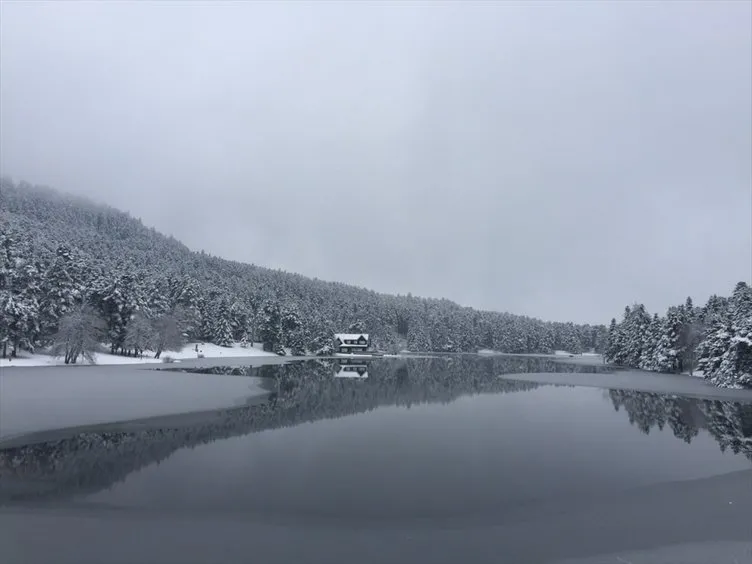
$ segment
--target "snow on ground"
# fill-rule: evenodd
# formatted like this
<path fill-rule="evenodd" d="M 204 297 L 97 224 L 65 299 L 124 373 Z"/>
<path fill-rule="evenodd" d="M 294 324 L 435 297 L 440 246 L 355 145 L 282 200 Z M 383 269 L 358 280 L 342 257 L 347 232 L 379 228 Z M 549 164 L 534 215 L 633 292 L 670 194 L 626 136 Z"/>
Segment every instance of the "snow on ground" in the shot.
<path fill-rule="evenodd" d="M 3 370 L 0 374 L 0 441 L 17 435 L 83 425 L 91 425 L 160 416 L 181 414 L 244 405 L 250 400 L 265 393 L 256 378 L 145 370 L 135 367 L 113 366 L 72 366 L 66 367 L 32 367 L 21 370 Z"/>
<path fill-rule="evenodd" d="M 200 352 L 206 358 L 227 358 L 261 356 L 277 356 L 273 353 L 263 351 L 260 344 L 254 344 L 253 347 L 243 348 L 238 343 L 230 347 L 223 347 L 210 343 L 189 343 L 180 351 L 166 351 L 162 353 L 162 357 L 171 357 L 176 360 L 197 359 Z M 63 359 L 53 357 L 47 354 L 31 354 L 21 350 L 20 358 L 8 359 L 0 359 L 0 367 L 19 367 L 64 365 Z M 129 357 L 104 353 L 95 353 L 95 365 L 117 365 L 128 364 L 161 363 L 163 359 L 153 359 L 153 353 L 147 352 L 143 358 Z M 78 363 L 88 364 L 80 358 Z M 195 352 L 197 344 L 199 353 Z"/>

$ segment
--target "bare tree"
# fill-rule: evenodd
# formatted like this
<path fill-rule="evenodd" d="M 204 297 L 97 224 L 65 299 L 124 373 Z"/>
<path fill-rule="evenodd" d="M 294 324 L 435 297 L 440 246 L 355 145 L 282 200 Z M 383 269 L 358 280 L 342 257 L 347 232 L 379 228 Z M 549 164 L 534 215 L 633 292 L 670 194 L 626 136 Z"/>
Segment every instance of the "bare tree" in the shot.
<path fill-rule="evenodd" d="M 184 343 L 182 328 L 185 318 L 185 312 L 180 308 L 174 308 L 172 311 L 157 318 L 152 321 L 152 326 L 154 333 L 154 346 L 155 354 L 154 358 L 159 359 L 162 351 L 179 351 L 182 347 Z"/>
<path fill-rule="evenodd" d="M 145 350 L 152 350 L 155 346 L 155 332 L 151 324 L 147 318 L 141 314 L 135 314 L 126 327 L 126 333 L 124 343 L 125 350 L 134 350 L 134 356 L 141 356 Z"/>
<path fill-rule="evenodd" d="M 94 309 L 88 305 L 84 304 L 61 318 L 58 331 L 55 336 L 52 352 L 55 357 L 64 357 L 65 364 L 75 364 L 80 356 L 92 363 L 96 362 L 94 354 L 98 349 L 106 331 L 106 325 L 103 319 L 96 314 Z"/>

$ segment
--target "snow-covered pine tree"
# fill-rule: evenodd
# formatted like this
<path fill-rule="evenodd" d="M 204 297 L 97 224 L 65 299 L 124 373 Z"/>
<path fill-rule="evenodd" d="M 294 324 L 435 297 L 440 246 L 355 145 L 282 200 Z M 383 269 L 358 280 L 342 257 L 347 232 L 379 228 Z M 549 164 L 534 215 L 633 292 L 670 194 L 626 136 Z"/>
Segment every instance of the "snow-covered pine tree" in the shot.
<path fill-rule="evenodd" d="M 211 317 L 209 318 L 210 328 L 210 341 L 220 346 L 231 346 L 233 342 L 233 333 L 231 319 L 230 307 L 226 298 L 220 297 L 216 303 L 215 307 L 210 310 Z"/>
<path fill-rule="evenodd" d="M 144 312 L 151 318 L 158 318 L 170 312 L 174 305 L 171 299 L 167 280 L 161 276 L 153 275 L 153 277 L 147 280 L 145 287 L 145 301 Z"/>
<path fill-rule="evenodd" d="M 38 307 L 35 300 L 22 294 L 16 294 L 6 290 L 0 290 L 0 342 L 2 342 L 2 357 L 16 356 L 19 349 L 33 350 L 34 338 L 37 332 Z"/>
<path fill-rule="evenodd" d="M 651 319 L 643 304 L 635 304 L 625 318 L 623 329 L 623 346 L 624 356 L 623 365 L 638 368 L 642 360 L 643 350 L 646 345 L 645 341 L 651 321 Z"/>
<path fill-rule="evenodd" d="M 263 345 L 263 349 L 266 351 L 276 352 L 282 342 L 281 321 L 281 315 L 280 308 L 277 302 L 269 300 L 261 308 L 259 323 L 259 337 Z"/>
<path fill-rule="evenodd" d="M 333 341 L 334 331 L 332 325 L 324 317 L 317 317 L 313 322 L 309 330 L 308 335 L 309 340 L 307 346 L 310 351 L 317 356 L 328 356 L 334 354 Z"/>
<path fill-rule="evenodd" d="M 643 370 L 652 371 L 656 370 L 655 355 L 658 343 L 662 335 L 663 323 L 661 319 L 656 312 L 653 317 L 647 330 L 641 355 L 638 367 Z"/>
<path fill-rule="evenodd" d="M 661 335 L 655 349 L 654 356 L 655 370 L 660 372 L 671 373 L 681 372 L 681 350 L 680 340 L 682 325 L 682 315 L 680 309 L 672 306 L 668 310 L 664 320 Z"/>
<path fill-rule="evenodd" d="M 434 350 L 431 345 L 431 341 L 421 325 L 414 321 L 411 320 L 407 335 L 407 349 L 414 352 L 422 352 Z M 447 336 L 442 338 L 447 339 Z"/>
<path fill-rule="evenodd" d="M 621 340 L 619 334 L 620 328 L 615 318 L 612 318 L 608 329 L 604 354 L 604 361 L 611 363 L 615 363 L 615 359 L 617 358 L 619 352 L 620 340 Z"/>
<path fill-rule="evenodd" d="M 242 300 L 235 300 L 230 307 L 230 324 L 231 324 L 233 340 L 248 343 L 252 340 L 251 323 L 251 313 L 247 305 Z"/>
<path fill-rule="evenodd" d="M 367 333 L 366 324 L 361 320 L 357 320 L 351 323 L 350 323 L 346 332 L 354 334 Z"/>
<path fill-rule="evenodd" d="M 715 320 L 714 324 L 706 331 L 704 339 L 700 342 L 696 350 L 697 365 L 697 369 L 703 372 L 705 378 L 715 383 L 717 375 L 723 361 L 724 357 L 730 346 L 733 333 L 731 321 L 727 319 L 720 318 Z"/>
<path fill-rule="evenodd" d="M 305 354 L 305 333 L 302 325 L 298 308 L 292 305 L 286 305 L 281 312 L 281 327 L 282 343 L 285 347 L 290 348 L 292 355 L 301 355 Z"/>
<path fill-rule="evenodd" d="M 98 277 L 94 282 L 90 297 L 91 301 L 107 325 L 107 333 L 106 337 L 110 344 L 111 352 L 115 353 L 123 350 L 127 324 L 133 314 L 144 309 L 145 303 L 143 288 L 140 284 L 145 279 L 129 272 L 119 272 L 100 272 Z"/>
<path fill-rule="evenodd" d="M 40 327 L 44 336 L 51 336 L 57 329 L 60 318 L 71 311 L 82 301 L 83 293 L 83 287 L 80 282 L 75 280 L 71 271 L 74 270 L 72 253 L 69 247 L 65 245 L 59 245 L 56 251 L 56 256 L 44 274 L 41 284 Z"/>
<path fill-rule="evenodd" d="M 714 383 L 728 387 L 752 387 L 752 289 L 744 282 L 739 282 L 734 290 L 730 302 L 730 325 L 729 329 L 730 337 L 727 349 L 717 370 L 712 376 Z"/>
<path fill-rule="evenodd" d="M 693 374 L 696 362 L 696 350 L 702 337 L 702 326 L 699 312 L 694 306 L 691 297 L 688 297 L 681 311 L 682 323 L 679 341 L 682 370 Z"/>

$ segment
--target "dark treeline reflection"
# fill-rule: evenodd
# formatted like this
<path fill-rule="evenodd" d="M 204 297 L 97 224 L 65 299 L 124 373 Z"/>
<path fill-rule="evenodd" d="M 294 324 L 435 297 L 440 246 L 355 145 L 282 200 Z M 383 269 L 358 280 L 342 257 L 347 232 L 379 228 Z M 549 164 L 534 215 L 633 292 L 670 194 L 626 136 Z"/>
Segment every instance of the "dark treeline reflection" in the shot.
<path fill-rule="evenodd" d="M 365 362 L 367 378 L 341 378 L 343 360 L 322 360 L 255 367 L 218 367 L 190 370 L 203 373 L 261 377 L 271 393 L 266 403 L 218 411 L 195 424 L 173 428 L 147 429 L 135 432 L 87 432 L 65 439 L 0 450 L 0 501 L 43 498 L 58 495 L 71 495 L 97 491 L 125 478 L 131 472 L 164 459 L 180 448 L 195 446 L 226 438 L 328 418 L 335 418 L 371 410 L 380 406 L 448 402 L 467 394 L 516 392 L 538 387 L 534 383 L 505 380 L 496 376 L 504 373 L 600 371 L 601 367 L 585 367 L 532 358 L 506 358 L 484 359 L 460 355 L 453 357 L 431 358 L 413 358 Z"/>
<path fill-rule="evenodd" d="M 217 411 L 187 425 L 123 432 L 87 432 L 66 439 L 0 450 L 0 502 L 47 499 L 92 493 L 109 487 L 136 470 L 164 460 L 177 450 L 250 433 L 365 412 L 383 406 L 397 405 L 407 407 L 423 403 L 447 403 L 465 395 L 521 392 L 538 388 L 538 384 L 498 378 L 500 374 L 547 372 L 601 372 L 603 367 L 559 363 L 533 358 L 504 358 L 482 359 L 462 355 L 453 357 L 363 361 L 323 360 L 256 367 L 216 367 L 194 370 L 203 373 L 261 377 L 270 394 L 264 403 Z M 647 432 L 651 426 L 670 424 L 681 439 L 690 440 L 700 428 L 707 428 L 721 445 L 744 450 L 740 445 L 749 444 L 750 428 L 750 407 L 723 402 L 700 402 L 641 393 L 611 392 L 614 406 L 625 407 L 631 421 Z"/>
<path fill-rule="evenodd" d="M 736 454 L 742 453 L 752 461 L 752 404 L 748 404 L 713 400 L 704 400 L 659 394 L 619 390 L 610 390 L 609 394 L 615 409 L 619 412 L 623 407 L 629 418 L 630 423 L 638 427 L 644 433 L 648 435 L 653 428 L 663 430 L 667 425 L 676 437 L 688 443 L 704 428 L 717 441 L 722 451 L 729 449 Z"/>

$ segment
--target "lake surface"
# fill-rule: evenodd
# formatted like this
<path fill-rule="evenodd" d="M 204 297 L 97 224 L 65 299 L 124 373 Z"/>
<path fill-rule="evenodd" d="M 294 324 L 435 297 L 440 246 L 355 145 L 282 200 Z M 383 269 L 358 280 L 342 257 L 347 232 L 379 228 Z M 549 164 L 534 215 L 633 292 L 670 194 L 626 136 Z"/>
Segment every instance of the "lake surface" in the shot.
<path fill-rule="evenodd" d="M 606 388 L 565 385 L 570 378 L 610 379 L 601 368 L 528 359 L 485 359 L 462 355 L 450 358 L 385 360 L 347 365 L 341 362 L 323 361 L 259 367 L 209 367 L 198 371 L 228 378 L 261 377 L 271 394 L 267 403 L 207 414 L 205 419 L 173 427 L 87 433 L 53 442 L 0 450 L 0 508 L 28 508 L 62 504 L 83 512 L 103 509 L 128 514 L 238 518 L 267 526 L 338 530 L 419 531 L 438 530 L 467 531 L 542 522 L 524 545 L 514 534 L 503 545 L 521 562 L 595 554 L 621 542 L 628 548 L 660 545 L 662 541 L 745 541 L 737 535 L 750 523 L 739 516 L 752 515 L 752 496 L 740 484 L 752 485 L 752 403 Z M 588 531 L 603 529 L 597 540 L 560 532 L 582 518 Z M 522 381 L 500 374 L 527 374 Z M 543 383 L 534 382 L 537 373 L 547 373 Z"/>

